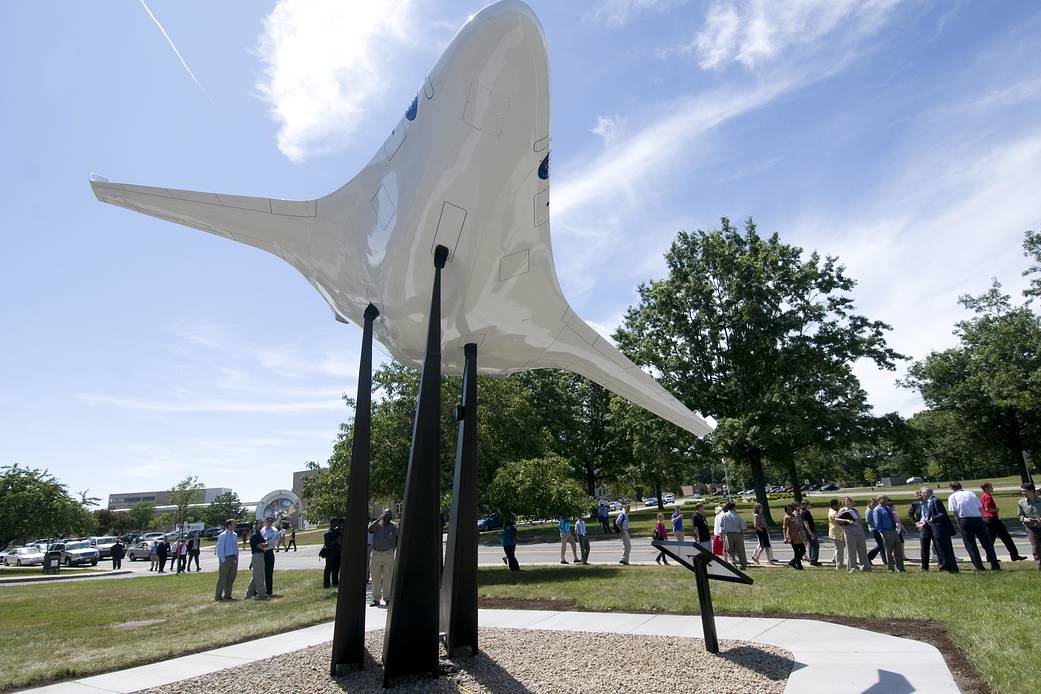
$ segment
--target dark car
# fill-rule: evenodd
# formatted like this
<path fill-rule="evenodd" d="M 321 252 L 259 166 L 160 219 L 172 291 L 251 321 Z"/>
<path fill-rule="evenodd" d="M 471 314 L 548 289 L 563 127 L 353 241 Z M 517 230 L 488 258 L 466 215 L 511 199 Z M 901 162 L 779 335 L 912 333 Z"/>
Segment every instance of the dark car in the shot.
<path fill-rule="evenodd" d="M 828 483 L 821 485 L 820 490 L 823 491 L 836 491 L 842 488 L 834 483 Z"/>
<path fill-rule="evenodd" d="M 503 528 L 502 521 L 498 513 L 492 513 L 492 514 L 478 518 L 477 523 L 477 527 L 478 531 L 489 531 Z"/>
<path fill-rule="evenodd" d="M 201 538 L 215 538 L 220 535 L 223 531 L 223 527 L 212 527 L 204 530 L 199 534 Z"/>

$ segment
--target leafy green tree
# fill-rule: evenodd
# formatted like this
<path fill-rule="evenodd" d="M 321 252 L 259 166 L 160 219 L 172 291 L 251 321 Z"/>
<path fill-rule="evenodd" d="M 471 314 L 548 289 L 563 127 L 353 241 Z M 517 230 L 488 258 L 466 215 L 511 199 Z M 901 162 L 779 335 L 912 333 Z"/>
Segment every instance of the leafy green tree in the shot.
<path fill-rule="evenodd" d="M 169 493 L 172 504 L 176 506 L 174 521 L 179 530 L 183 523 L 188 521 L 189 507 L 194 504 L 199 503 L 202 499 L 204 486 L 197 476 L 189 475 L 171 488 Z"/>
<path fill-rule="evenodd" d="M 929 408 L 957 413 L 960 423 L 972 430 L 976 439 L 998 443 L 1004 450 L 1009 465 L 1026 481 L 1031 477 L 1023 456 L 1025 451 L 1037 451 L 1041 441 L 1041 321 L 1028 304 L 1013 306 L 1010 296 L 1002 292 L 1000 283 L 995 280 L 990 290 L 979 296 L 962 296 L 958 302 L 974 313 L 971 317 L 956 324 L 955 334 L 959 339 L 959 345 L 942 351 L 930 353 L 926 358 L 913 364 L 903 382 L 908 388 L 918 389 Z"/>
<path fill-rule="evenodd" d="M 879 478 L 878 474 L 873 468 L 869 467 L 865 467 L 863 471 L 863 476 L 864 480 L 869 486 L 874 485 Z"/>
<path fill-rule="evenodd" d="M 490 508 L 498 511 L 505 516 L 513 516 L 531 519 L 549 519 L 574 516 L 592 509 L 592 498 L 585 493 L 579 483 L 572 478 L 571 464 L 558 456 L 550 454 L 540 458 L 510 461 L 500 467 L 487 491 L 487 503 Z"/>
<path fill-rule="evenodd" d="M 230 491 L 218 495 L 207 507 L 203 509 L 201 514 L 203 522 L 210 527 L 222 527 L 227 519 L 242 520 L 245 512 L 237 493 Z"/>
<path fill-rule="evenodd" d="M 612 399 L 609 418 L 618 443 L 629 452 L 629 461 L 623 474 L 634 487 L 653 490 L 659 509 L 664 511 L 663 490 L 674 489 L 679 486 L 689 469 L 688 463 L 692 446 L 696 445 L 697 438 L 666 421 L 649 415 L 643 409 L 617 397 Z"/>
<path fill-rule="evenodd" d="M 157 530 L 165 530 L 172 527 L 176 527 L 177 523 L 177 517 L 174 513 L 168 512 L 163 512 L 153 516 L 150 520 L 148 526 L 149 528 Z"/>
<path fill-rule="evenodd" d="M 150 522 L 155 512 L 155 504 L 151 502 L 140 502 L 131 506 L 128 512 L 132 530 L 139 530 L 150 527 Z"/>
<path fill-rule="evenodd" d="M 95 519 L 95 527 L 94 531 L 96 535 L 117 534 L 123 534 L 133 529 L 129 513 L 124 511 L 112 511 L 105 509 L 97 509 L 92 512 Z"/>
<path fill-rule="evenodd" d="M 15 464 L 0 467 L 0 549 L 13 542 L 23 542 L 41 537 L 87 534 L 93 530 L 95 523 L 94 516 L 69 494 L 66 486 L 46 470 L 24 467 Z"/>
<path fill-rule="evenodd" d="M 819 435 L 808 436 L 819 424 L 833 437 L 838 427 L 818 418 L 830 404 L 841 403 L 843 412 L 860 416 L 858 386 L 849 366 L 864 358 L 890 370 L 899 356 L 886 346 L 884 334 L 890 326 L 857 314 L 850 294 L 855 284 L 835 258 L 803 253 L 802 248 L 782 243 L 776 234 L 763 239 L 750 219 L 741 232 L 724 217 L 719 230 L 679 233 L 666 255 L 667 277 L 639 286 L 640 304 L 629 309 L 623 326 L 616 333 L 620 348 L 639 365 L 651 368 L 665 386 L 690 408 L 715 418 L 720 426 L 713 437 L 719 453 L 748 469 L 765 515 L 770 518 L 764 470 L 765 459 L 791 455 L 797 447 L 820 442 Z M 809 386 L 791 393 L 792 387 L 805 381 Z"/>

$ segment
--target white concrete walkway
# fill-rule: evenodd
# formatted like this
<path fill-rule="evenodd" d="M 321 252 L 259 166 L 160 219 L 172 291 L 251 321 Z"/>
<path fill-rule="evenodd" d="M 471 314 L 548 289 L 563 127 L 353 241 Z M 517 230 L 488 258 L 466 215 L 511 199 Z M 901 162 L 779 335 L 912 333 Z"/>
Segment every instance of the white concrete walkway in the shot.
<path fill-rule="evenodd" d="M 841 691 L 845 693 L 906 694 L 913 692 L 958 692 L 955 681 L 939 650 L 928 644 L 820 621 L 796 619 L 716 617 L 719 640 L 741 640 L 777 646 L 793 653 L 795 661 L 785 692 Z M 83 694 L 103 692 L 133 692 L 225 669 L 330 641 L 332 637 L 332 622 L 158 663 L 25 691 L 53 694 Z M 703 638 L 700 616 L 540 611 L 528 610 L 480 610 L 481 627 L 660 635 Z M 370 631 L 384 627 L 386 609 L 367 608 L 366 626 Z"/>

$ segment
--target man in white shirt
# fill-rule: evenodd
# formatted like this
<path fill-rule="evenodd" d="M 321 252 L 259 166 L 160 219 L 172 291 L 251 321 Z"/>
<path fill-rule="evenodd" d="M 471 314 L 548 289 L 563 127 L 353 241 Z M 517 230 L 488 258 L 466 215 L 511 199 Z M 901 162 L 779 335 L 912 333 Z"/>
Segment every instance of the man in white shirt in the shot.
<path fill-rule="evenodd" d="M 949 486 L 953 492 L 948 500 L 948 508 L 954 514 L 961 529 L 963 543 L 972 563 L 977 571 L 983 571 L 984 569 L 977 543 L 977 538 L 982 546 L 992 570 L 1000 570 L 1000 565 L 994 551 L 993 543 L 982 518 L 982 505 L 976 494 L 968 490 L 964 490 L 959 482 L 951 482 Z"/>
<path fill-rule="evenodd" d="M 623 565 L 628 565 L 631 548 L 631 543 L 629 535 L 629 517 L 630 507 L 627 503 L 623 508 L 622 512 L 616 517 L 615 522 L 620 532 L 623 544 L 623 553 L 619 563 Z"/>
<path fill-rule="evenodd" d="M 238 546 L 236 530 L 237 521 L 229 518 L 225 523 L 225 530 L 218 536 L 216 546 L 216 553 L 219 565 L 215 596 L 215 601 L 231 601 L 233 585 L 237 576 L 238 554 Z"/>

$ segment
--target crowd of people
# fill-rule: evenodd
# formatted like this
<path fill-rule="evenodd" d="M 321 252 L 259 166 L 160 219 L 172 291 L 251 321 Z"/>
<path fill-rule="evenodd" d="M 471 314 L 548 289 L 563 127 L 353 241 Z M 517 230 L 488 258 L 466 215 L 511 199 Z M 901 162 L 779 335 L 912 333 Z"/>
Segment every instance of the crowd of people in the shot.
<path fill-rule="evenodd" d="M 826 535 L 835 548 L 827 564 L 841 571 L 871 571 L 876 563 L 893 573 L 905 572 L 908 559 L 905 550 L 911 524 L 919 531 L 919 565 L 924 572 L 934 565 L 938 570 L 955 573 L 959 570 L 951 539 L 959 534 L 974 570 L 985 571 L 984 558 L 992 570 L 1001 570 L 994 543 L 1002 541 L 1012 561 L 1025 561 L 1001 519 L 990 482 L 982 485 L 980 496 L 952 481 L 946 505 L 929 486 L 917 490 L 905 522 L 886 493 L 870 498 L 862 510 L 850 496 L 828 502 Z M 731 501 L 717 506 L 710 526 L 703 503 L 697 503 L 689 517 L 691 539 L 743 569 L 764 559 L 770 564 L 782 563 L 774 557 L 769 529 L 761 504 L 754 504 L 750 527 L 738 512 L 736 502 Z M 806 565 L 822 567 L 820 536 L 809 499 L 784 505 L 781 535 L 794 554 L 786 566 L 802 571 Z M 559 518 L 560 563 L 588 564 L 589 540 L 585 518 Z M 1032 483 L 1023 483 L 1017 513 L 1033 549 L 1033 555 L 1041 569 L 1041 499 Z M 619 564 L 628 565 L 632 547 L 629 504 L 611 519 L 603 503 L 593 513 L 603 533 L 617 534 L 623 546 Z M 686 539 L 685 516 L 678 505 L 667 521 L 665 513 L 658 513 L 652 534 L 653 540 Z M 503 561 L 512 570 L 520 569 L 516 558 L 517 532 L 514 521 L 508 518 L 501 534 Z M 750 557 L 746 555 L 745 536 L 750 529 L 758 542 Z M 666 553 L 660 550 L 654 560 L 660 565 L 669 565 Z M 570 547 L 571 562 L 566 558 Z"/>
<path fill-rule="evenodd" d="M 201 570 L 199 559 L 201 548 L 201 539 L 197 534 L 191 536 L 177 539 L 172 544 L 167 538 L 161 538 L 151 541 L 149 548 L 150 571 L 160 573 L 174 573 L 179 574 L 191 571 L 191 565 L 193 561 L 197 572 Z M 113 551 L 113 570 L 118 568 L 114 546 Z M 125 554 L 125 549 L 120 548 L 120 560 Z"/>

